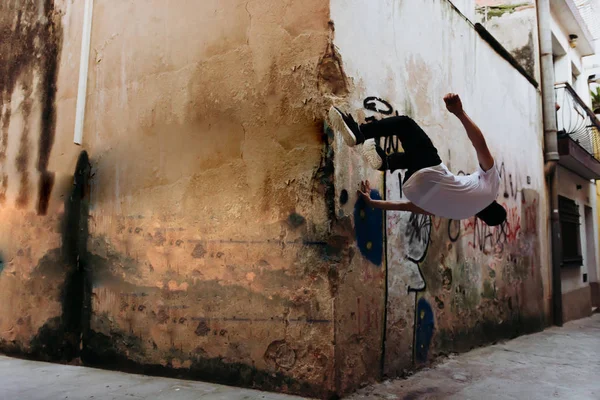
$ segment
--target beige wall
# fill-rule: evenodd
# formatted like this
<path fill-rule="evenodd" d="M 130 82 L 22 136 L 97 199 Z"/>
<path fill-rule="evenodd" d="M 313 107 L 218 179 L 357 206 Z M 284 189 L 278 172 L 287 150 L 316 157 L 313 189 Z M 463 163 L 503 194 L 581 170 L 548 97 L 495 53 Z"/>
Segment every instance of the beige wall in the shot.
<path fill-rule="evenodd" d="M 222 379 L 229 379 L 232 364 L 249 369 L 252 377 L 231 378 L 232 383 L 251 384 L 262 378 L 266 387 L 316 394 L 334 390 L 334 299 L 339 259 L 329 259 L 327 243 L 334 227 L 330 225 L 324 190 L 331 184 L 321 166 L 325 164 L 322 115 L 331 83 L 319 82 L 320 73 L 336 73 L 324 58 L 330 36 L 327 5 L 318 1 L 290 4 L 268 1 L 187 2 L 176 6 L 160 1 L 137 3 L 96 1 L 91 49 L 95 56 L 90 73 L 84 146 L 90 149 L 94 169 L 90 247 L 94 277 L 91 351 L 102 357 L 108 340 L 116 351 L 137 363 L 198 370 L 200 378 L 222 368 Z M 130 350 L 120 346 L 114 335 L 135 336 L 136 346 Z"/>
<path fill-rule="evenodd" d="M 314 1 L 291 4 L 270 1 L 180 2 L 176 5 L 158 1 L 128 2 L 100 0 L 95 2 L 83 148 L 72 145 L 83 7 L 83 2 L 56 2 L 53 17 L 56 24 L 59 71 L 57 80 L 55 136 L 47 168 L 57 175 L 46 217 L 36 215 L 37 151 L 45 87 L 40 86 L 41 67 L 32 56 L 15 87 L 2 86 L 6 157 L 2 164 L 7 195 L 1 212 L 0 244 L 2 253 L 0 335 L 5 346 L 32 352 L 40 327 L 64 327 L 61 306 L 61 283 L 78 269 L 67 262 L 60 232 L 65 219 L 63 201 L 70 193 L 77 156 L 85 148 L 92 163 L 88 251 L 80 256 L 90 271 L 91 292 L 76 300 L 91 303 L 90 329 L 84 331 L 83 356 L 91 363 L 150 365 L 186 371 L 199 378 L 215 376 L 231 383 L 318 395 L 335 390 L 334 317 L 335 297 L 343 265 L 348 265 L 350 230 L 335 223 L 326 200 L 333 187 L 323 116 L 330 95 L 343 95 L 347 86 L 330 42 L 332 34 L 327 3 Z M 43 11 L 32 6 L 22 18 L 45 29 Z M 15 28 L 17 9 L 2 14 L 2 26 Z M 23 102 L 31 103 L 31 111 L 24 115 Z M 18 149 L 31 151 L 23 162 Z M 7 64 L 19 55 L 3 55 Z M 7 100 L 13 111 L 7 116 Z"/>

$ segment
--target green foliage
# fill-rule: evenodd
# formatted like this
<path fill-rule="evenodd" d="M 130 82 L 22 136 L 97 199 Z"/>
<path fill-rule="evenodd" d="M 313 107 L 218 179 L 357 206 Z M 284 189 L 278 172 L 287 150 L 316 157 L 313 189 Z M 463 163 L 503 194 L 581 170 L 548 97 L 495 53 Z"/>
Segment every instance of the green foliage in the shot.
<path fill-rule="evenodd" d="M 600 86 L 598 86 L 595 91 L 591 91 L 592 105 L 592 106 L 594 113 L 600 113 Z"/>
<path fill-rule="evenodd" d="M 515 12 L 519 7 L 527 6 L 530 4 L 525 2 L 524 3 L 503 5 L 489 6 L 478 7 L 477 11 L 481 13 L 481 14 L 485 14 L 487 8 L 487 15 L 488 19 L 495 17 L 500 17 L 507 13 L 511 14 Z"/>

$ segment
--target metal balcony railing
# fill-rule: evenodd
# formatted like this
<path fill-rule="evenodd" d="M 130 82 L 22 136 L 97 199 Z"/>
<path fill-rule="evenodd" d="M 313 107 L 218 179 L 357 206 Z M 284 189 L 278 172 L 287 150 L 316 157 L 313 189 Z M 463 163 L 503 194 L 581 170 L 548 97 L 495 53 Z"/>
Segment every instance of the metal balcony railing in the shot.
<path fill-rule="evenodd" d="M 560 107 L 557 113 L 558 134 L 559 138 L 568 137 L 579 145 L 597 160 L 600 161 L 600 122 L 593 112 L 578 95 L 574 89 L 567 83 L 561 83 L 555 85 L 557 103 Z"/>

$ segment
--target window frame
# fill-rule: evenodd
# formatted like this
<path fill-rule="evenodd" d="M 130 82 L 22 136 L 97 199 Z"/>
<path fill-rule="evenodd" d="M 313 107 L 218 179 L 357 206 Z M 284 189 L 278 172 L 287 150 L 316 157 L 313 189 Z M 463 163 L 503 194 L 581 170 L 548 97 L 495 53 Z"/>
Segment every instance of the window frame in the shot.
<path fill-rule="evenodd" d="M 561 266 L 566 268 L 571 267 L 576 267 L 578 268 L 583 266 L 583 259 L 581 241 L 581 214 L 577 202 L 569 198 L 563 196 L 559 196 L 559 211 L 562 236 L 562 247 Z M 575 238 L 572 237 L 574 234 Z"/>

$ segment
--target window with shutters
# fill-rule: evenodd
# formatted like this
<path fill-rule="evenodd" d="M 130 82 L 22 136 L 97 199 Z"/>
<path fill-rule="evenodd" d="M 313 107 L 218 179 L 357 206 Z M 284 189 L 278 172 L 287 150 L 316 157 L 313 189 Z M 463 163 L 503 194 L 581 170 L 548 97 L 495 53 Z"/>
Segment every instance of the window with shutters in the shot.
<path fill-rule="evenodd" d="M 582 266 L 583 262 L 581 251 L 580 226 L 580 220 L 579 207 L 573 200 L 560 196 L 559 197 L 559 208 L 562 237 L 562 267 L 577 267 Z"/>

